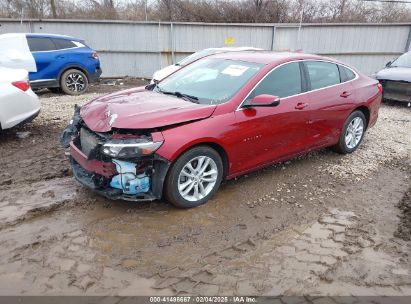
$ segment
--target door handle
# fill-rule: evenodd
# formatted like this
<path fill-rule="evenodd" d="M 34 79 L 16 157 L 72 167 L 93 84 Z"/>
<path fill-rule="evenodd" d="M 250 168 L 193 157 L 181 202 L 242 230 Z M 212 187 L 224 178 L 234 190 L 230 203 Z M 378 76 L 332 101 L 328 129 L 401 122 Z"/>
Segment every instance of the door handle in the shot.
<path fill-rule="evenodd" d="M 345 91 L 341 93 L 340 96 L 341 97 L 346 98 L 350 96 L 352 94 L 346 91 Z"/>
<path fill-rule="evenodd" d="M 297 103 L 297 106 L 296 104 L 295 109 L 301 110 L 307 107 L 309 105 L 306 103 Z"/>

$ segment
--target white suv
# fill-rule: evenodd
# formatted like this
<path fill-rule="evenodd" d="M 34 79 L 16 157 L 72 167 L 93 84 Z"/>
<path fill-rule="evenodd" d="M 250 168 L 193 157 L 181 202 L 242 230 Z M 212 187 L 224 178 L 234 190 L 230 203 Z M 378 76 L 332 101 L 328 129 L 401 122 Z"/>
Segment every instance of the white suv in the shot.
<path fill-rule="evenodd" d="M 151 82 L 152 83 L 160 81 L 183 67 L 197 60 L 214 54 L 221 53 L 231 52 L 250 51 L 260 51 L 263 49 L 251 47 L 223 47 L 221 48 L 208 48 L 194 53 L 187 57 L 186 57 L 175 64 L 167 66 L 155 72 L 153 75 Z"/>

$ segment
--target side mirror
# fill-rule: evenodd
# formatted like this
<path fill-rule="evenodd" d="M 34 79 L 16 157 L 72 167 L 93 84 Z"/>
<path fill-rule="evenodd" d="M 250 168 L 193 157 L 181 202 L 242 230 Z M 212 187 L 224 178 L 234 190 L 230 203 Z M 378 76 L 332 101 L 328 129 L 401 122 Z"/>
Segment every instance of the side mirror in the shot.
<path fill-rule="evenodd" d="M 270 95 L 266 94 L 262 94 L 254 97 L 245 107 L 271 107 L 278 106 L 280 103 L 280 98 L 277 96 Z"/>
<path fill-rule="evenodd" d="M 154 81 L 154 83 L 151 83 L 145 86 L 145 89 L 151 91 L 157 86 L 158 81 Z"/>
<path fill-rule="evenodd" d="M 387 62 L 385 66 L 388 67 L 390 67 L 392 63 L 390 60 L 389 62 Z"/>

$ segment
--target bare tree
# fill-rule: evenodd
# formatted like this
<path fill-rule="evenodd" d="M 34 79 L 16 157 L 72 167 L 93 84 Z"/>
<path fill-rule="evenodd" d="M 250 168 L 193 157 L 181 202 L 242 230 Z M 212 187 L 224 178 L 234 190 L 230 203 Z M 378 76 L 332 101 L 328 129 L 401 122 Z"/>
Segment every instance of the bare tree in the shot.
<path fill-rule="evenodd" d="M 158 3 L 158 9 L 157 9 L 159 18 L 160 20 L 169 21 L 176 21 L 174 20 L 173 20 L 173 16 L 175 1 L 171 0 L 159 0 Z"/>
<path fill-rule="evenodd" d="M 267 3 L 265 0 L 252 0 L 254 5 L 254 22 L 260 22 L 261 15 Z"/>
<path fill-rule="evenodd" d="M 54 18 L 58 17 L 57 16 L 57 13 L 56 9 L 55 0 L 50 0 L 50 6 L 53 19 Z"/>
<path fill-rule="evenodd" d="M 299 22 L 302 15 L 302 21 L 307 23 L 316 22 L 411 22 L 411 6 L 398 3 L 385 3 L 367 2 L 356 0 L 325 0 L 321 1 L 311 0 L 181 0 L 152 0 L 149 5 L 145 7 L 145 0 L 87 0 L 77 1 L 74 6 L 72 0 L 0 0 L 0 17 L 15 18 L 45 18 L 110 19 L 145 20 L 147 15 L 148 20 L 175 21 L 256 23 Z"/>

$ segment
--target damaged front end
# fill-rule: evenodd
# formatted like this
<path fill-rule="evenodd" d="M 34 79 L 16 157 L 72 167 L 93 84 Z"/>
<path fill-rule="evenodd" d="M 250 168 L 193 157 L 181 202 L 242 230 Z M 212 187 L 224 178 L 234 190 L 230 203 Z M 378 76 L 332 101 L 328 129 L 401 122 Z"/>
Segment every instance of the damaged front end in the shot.
<path fill-rule="evenodd" d="M 69 156 L 74 176 L 77 180 L 97 193 L 111 199 L 120 199 L 132 201 L 150 201 L 162 198 L 163 184 L 171 162 L 154 153 L 164 142 L 161 132 L 154 130 L 114 130 L 102 133 L 90 130 L 81 118 L 80 107 L 76 106 L 72 120 L 60 136 L 61 145 Z"/>

